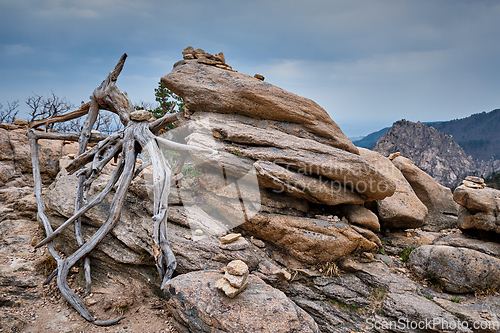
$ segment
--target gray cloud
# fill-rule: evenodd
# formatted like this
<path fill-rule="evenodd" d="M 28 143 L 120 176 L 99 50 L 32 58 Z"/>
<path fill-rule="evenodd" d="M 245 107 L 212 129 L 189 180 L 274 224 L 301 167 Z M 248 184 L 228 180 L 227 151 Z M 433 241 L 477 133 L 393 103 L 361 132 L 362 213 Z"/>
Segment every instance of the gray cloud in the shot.
<path fill-rule="evenodd" d="M 135 100 L 154 100 L 153 91 L 160 77 L 170 71 L 173 63 L 181 58 L 180 52 L 188 45 L 200 47 L 212 53 L 223 51 L 229 64 L 244 73 L 265 75 L 267 81 L 314 100 L 324 107 L 347 134 L 354 136 L 365 134 L 402 118 L 426 121 L 455 118 L 500 107 L 499 89 L 500 85 L 500 47 L 496 37 L 500 34 L 500 3 L 496 1 L 461 1 L 340 0 L 208 1 L 163 1 L 97 0 L 87 1 L 25 0 L 0 3 L 0 102 L 23 100 L 33 93 L 45 94 L 51 91 L 76 103 L 86 99 L 109 71 L 124 51 L 130 55 L 118 84 Z"/>

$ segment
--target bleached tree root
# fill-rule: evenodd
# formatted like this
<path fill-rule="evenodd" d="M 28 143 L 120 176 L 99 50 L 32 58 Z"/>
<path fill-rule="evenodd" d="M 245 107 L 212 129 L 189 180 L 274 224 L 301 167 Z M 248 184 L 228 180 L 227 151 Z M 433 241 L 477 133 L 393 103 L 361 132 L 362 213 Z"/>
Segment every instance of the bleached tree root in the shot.
<path fill-rule="evenodd" d="M 169 281 L 176 267 L 176 260 L 170 248 L 167 235 L 167 222 L 168 198 L 170 190 L 171 170 L 161 151 L 159 145 L 181 150 L 191 154 L 214 154 L 214 151 L 172 142 L 154 135 L 179 118 L 177 114 L 168 114 L 152 123 L 131 120 L 130 115 L 134 108 L 128 96 L 117 88 L 115 83 L 123 67 L 126 57 L 125 53 L 116 66 L 91 96 L 91 101 L 78 110 L 69 114 L 47 119 L 29 125 L 28 135 L 30 142 L 33 170 L 35 195 L 37 200 L 38 216 L 44 226 L 47 237 L 35 246 L 48 245 L 49 251 L 57 263 L 57 268 L 47 279 L 44 284 L 57 276 L 57 285 L 63 296 L 77 311 L 81 316 L 97 325 L 104 326 L 113 325 L 125 317 L 104 321 L 96 320 L 86 307 L 83 301 L 67 284 L 67 278 L 69 271 L 79 260 L 84 259 L 84 269 L 86 282 L 85 295 L 90 291 L 91 282 L 89 253 L 97 246 L 119 221 L 123 204 L 132 180 L 147 166 L 151 165 L 153 169 L 153 183 L 154 203 L 152 251 L 160 277 L 162 287 Z M 75 200 L 75 210 L 73 215 L 54 231 L 43 209 L 42 189 L 37 139 L 79 140 L 78 156 L 65 169 L 70 173 L 76 173 L 78 177 L 77 194 Z M 89 239 L 84 240 L 81 231 L 81 219 L 84 214 L 104 200 L 117 183 L 117 188 L 113 198 L 107 220 Z M 116 113 L 125 127 L 121 130 L 108 136 L 90 133 L 100 110 L 106 110 Z M 54 248 L 52 241 L 66 228 L 72 224 L 75 226 L 75 237 L 79 247 L 75 252 L 62 259 Z M 73 119 L 87 114 L 81 133 L 46 133 L 35 131 L 34 127 Z M 119 162 L 105 188 L 102 192 L 88 201 L 87 196 L 92 184 L 98 177 L 103 169 L 112 159 L 116 160 L 119 155 Z M 136 157 L 142 150 L 151 160 L 136 169 Z M 87 150 L 88 142 L 99 142 L 92 149 Z"/>

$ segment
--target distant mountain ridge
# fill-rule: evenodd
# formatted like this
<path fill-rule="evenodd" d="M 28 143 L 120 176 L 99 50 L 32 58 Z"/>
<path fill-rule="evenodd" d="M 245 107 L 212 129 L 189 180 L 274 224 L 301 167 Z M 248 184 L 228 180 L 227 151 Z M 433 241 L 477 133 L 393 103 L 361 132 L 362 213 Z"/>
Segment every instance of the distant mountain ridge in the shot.
<path fill-rule="evenodd" d="M 378 141 L 373 150 L 378 152 L 385 156 L 389 156 L 390 153 L 400 152 L 402 156 L 410 158 L 418 167 L 430 175 L 439 183 L 445 186 L 454 187 L 458 185 L 466 176 L 475 174 L 476 170 L 475 163 L 453 139 L 452 136 L 439 131 L 432 127 L 419 122 L 415 123 L 407 120 L 400 120 L 393 125 Z"/>
<path fill-rule="evenodd" d="M 426 123 L 426 125 L 432 126 L 439 131 L 453 136 L 454 140 L 464 149 L 467 154 L 478 160 L 488 160 L 492 158 L 496 160 L 500 160 L 500 108 L 487 113 L 486 112 L 475 114 L 465 118 L 442 122 Z"/>
<path fill-rule="evenodd" d="M 474 114 L 469 117 L 447 121 L 437 122 L 427 122 L 422 124 L 433 127 L 437 130 L 452 136 L 454 140 L 460 145 L 468 156 L 471 156 L 474 161 L 477 174 L 486 176 L 494 172 L 500 171 L 500 109 L 496 109 L 492 111 Z M 352 142 L 357 146 L 373 149 L 377 141 L 386 134 L 389 128 L 385 128 L 370 134 L 359 140 Z"/>
<path fill-rule="evenodd" d="M 364 137 L 358 140 L 354 141 L 353 142 L 356 146 L 369 149 L 372 149 L 380 138 L 390 129 L 390 127 L 386 127 L 376 132 L 371 133 Z"/>

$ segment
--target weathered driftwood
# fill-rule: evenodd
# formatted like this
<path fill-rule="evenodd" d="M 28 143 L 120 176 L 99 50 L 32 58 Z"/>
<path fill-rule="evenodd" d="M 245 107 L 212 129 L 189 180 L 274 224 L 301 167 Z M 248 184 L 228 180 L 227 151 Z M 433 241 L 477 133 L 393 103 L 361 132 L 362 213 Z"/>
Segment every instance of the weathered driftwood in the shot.
<path fill-rule="evenodd" d="M 83 301 L 68 286 L 66 281 L 69 270 L 83 257 L 86 282 L 85 296 L 90 290 L 91 283 L 90 274 L 90 263 L 87 254 L 95 248 L 120 220 L 121 209 L 131 181 L 147 166 L 151 165 L 153 169 L 153 182 L 154 204 L 152 249 L 162 286 L 170 279 L 176 267 L 176 260 L 169 246 L 166 227 L 167 223 L 168 196 L 170 191 L 171 170 L 160 149 L 160 144 L 169 148 L 182 150 L 192 154 L 214 154 L 214 151 L 175 143 L 156 136 L 159 131 L 179 119 L 179 115 L 168 114 L 152 123 L 131 120 L 130 115 L 134 110 L 132 103 L 126 94 L 120 91 L 115 84 L 126 58 L 125 53 L 116 66 L 98 88 L 94 90 L 87 108 L 78 110 L 69 114 L 40 121 L 30 126 L 31 128 L 45 124 L 73 119 L 78 115 L 87 115 L 81 133 L 41 133 L 30 128 L 29 133 L 38 215 L 44 225 L 47 237 L 36 246 L 48 245 L 50 253 L 57 262 L 57 268 L 44 283 L 48 283 L 53 277 L 57 276 L 57 284 L 63 296 L 85 319 L 99 325 L 111 325 L 121 320 L 123 317 L 105 321 L 97 321 L 87 309 Z M 65 169 L 70 173 L 77 173 L 78 181 L 74 214 L 54 231 L 43 209 L 37 139 L 51 139 L 78 140 L 79 144 L 78 156 Z M 100 203 L 116 184 L 118 185 L 110 207 L 110 212 L 106 221 L 91 238 L 84 240 L 81 231 L 81 217 L 90 209 Z M 97 118 L 99 110 L 106 110 L 116 113 L 125 127 L 118 132 L 107 136 L 90 133 Z M 74 253 L 63 259 L 55 250 L 51 241 L 72 223 L 75 227 L 75 237 L 79 247 Z M 119 157 L 119 162 L 105 188 L 102 192 L 88 201 L 87 194 L 94 180 L 98 177 L 102 170 L 114 157 L 115 161 Z M 136 158 L 141 151 L 151 159 L 136 170 Z M 88 142 L 99 142 L 92 149 L 87 150 Z"/>

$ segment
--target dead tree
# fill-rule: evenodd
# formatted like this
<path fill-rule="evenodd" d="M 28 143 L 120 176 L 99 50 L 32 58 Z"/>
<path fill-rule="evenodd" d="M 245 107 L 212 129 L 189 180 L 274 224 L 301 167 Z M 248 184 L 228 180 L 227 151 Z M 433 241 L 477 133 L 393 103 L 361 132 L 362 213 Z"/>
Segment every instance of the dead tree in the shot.
<path fill-rule="evenodd" d="M 118 223 L 124 200 L 131 182 L 147 164 L 135 169 L 137 156 L 142 150 L 148 153 L 153 170 L 153 182 L 154 204 L 152 249 L 162 286 L 170 279 L 176 267 L 176 261 L 168 242 L 166 226 L 171 170 L 159 147 L 159 143 L 171 149 L 183 150 L 192 154 L 215 154 L 215 151 L 177 143 L 155 136 L 159 131 L 179 118 L 180 114 L 167 114 L 151 123 L 146 121 L 150 117 L 142 111 L 135 111 L 132 103 L 128 96 L 116 87 L 116 81 L 123 67 L 127 55 L 125 53 L 116 65 L 99 87 L 94 90 L 89 103 L 83 105 L 79 110 L 60 116 L 31 123 L 28 127 L 34 178 L 34 188 L 37 201 L 38 215 L 44 226 L 47 237 L 35 247 L 47 244 L 50 253 L 57 263 L 57 269 L 48 277 L 47 282 L 57 275 L 57 285 L 65 299 L 87 320 L 99 325 L 111 325 L 120 321 L 123 317 L 105 321 L 96 320 L 86 307 L 83 301 L 69 287 L 66 281 L 70 268 L 83 258 L 86 283 L 85 295 L 89 292 L 91 283 L 90 274 L 90 262 L 87 256 Z M 79 144 L 78 156 L 65 169 L 71 174 L 77 172 L 78 182 L 74 214 L 54 231 L 48 218 L 44 213 L 37 139 L 78 140 Z M 100 203 L 117 183 L 117 188 L 111 204 L 108 219 L 88 241 L 83 239 L 81 228 L 81 217 L 90 209 Z M 107 136 L 90 132 L 101 110 L 107 110 L 117 114 L 124 125 L 123 129 Z M 61 258 L 53 246 L 52 240 L 71 224 L 75 226 L 75 235 L 79 248 L 71 255 Z M 86 115 L 82 131 L 78 133 L 48 133 L 36 131 L 33 127 L 74 119 Z M 120 158 L 112 176 L 103 191 L 91 199 L 87 198 L 90 187 L 109 161 Z M 92 149 L 87 150 L 89 142 L 99 142 Z"/>

